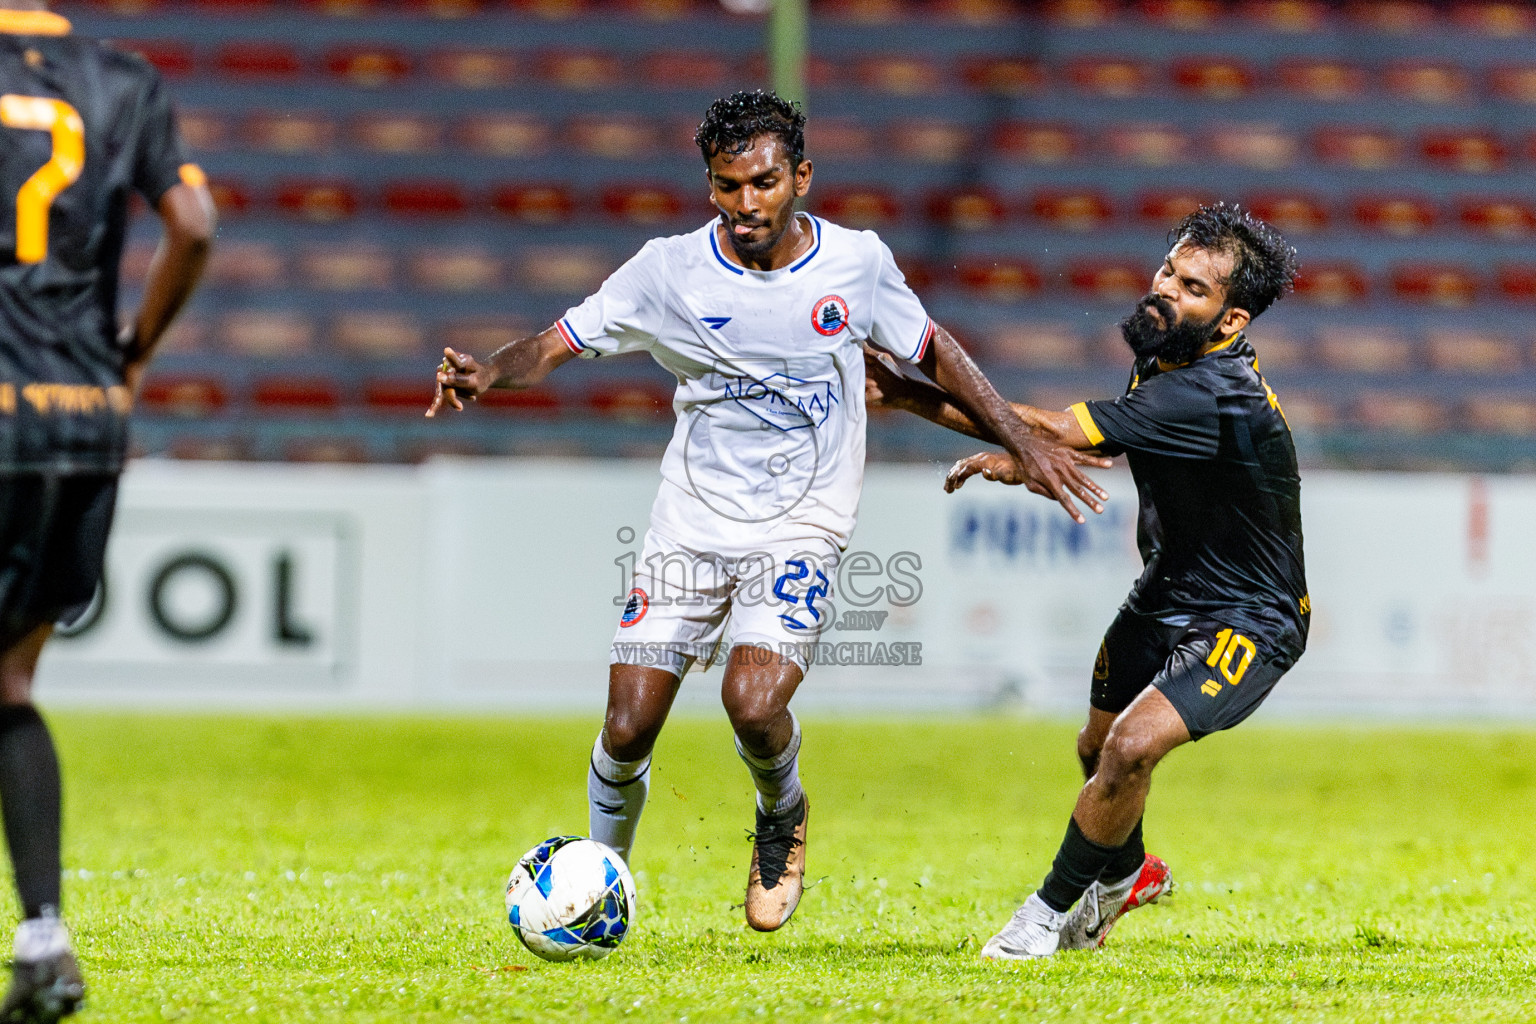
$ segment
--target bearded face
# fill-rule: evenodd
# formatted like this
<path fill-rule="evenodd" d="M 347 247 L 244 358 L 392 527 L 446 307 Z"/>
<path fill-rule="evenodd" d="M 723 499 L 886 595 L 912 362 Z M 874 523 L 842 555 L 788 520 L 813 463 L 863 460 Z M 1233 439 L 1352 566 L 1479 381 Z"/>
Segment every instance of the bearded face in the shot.
<path fill-rule="evenodd" d="M 1173 305 L 1159 295 L 1149 294 L 1139 301 L 1133 313 L 1120 323 L 1123 339 L 1137 356 L 1155 355 L 1163 361 L 1178 364 L 1189 363 L 1209 343 L 1216 338 L 1219 323 L 1227 313 L 1225 307 L 1207 322 L 1179 321 Z"/>

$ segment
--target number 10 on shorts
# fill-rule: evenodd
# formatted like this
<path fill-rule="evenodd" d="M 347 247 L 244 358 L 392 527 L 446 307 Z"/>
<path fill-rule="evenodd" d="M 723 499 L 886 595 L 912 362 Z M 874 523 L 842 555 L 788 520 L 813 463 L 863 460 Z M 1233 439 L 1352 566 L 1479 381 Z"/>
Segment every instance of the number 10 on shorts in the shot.
<path fill-rule="evenodd" d="M 1237 686 L 1256 656 L 1256 647 L 1250 639 L 1235 633 L 1232 628 L 1226 628 L 1216 634 L 1217 643 L 1206 660 L 1207 666 L 1215 668 L 1219 666 L 1219 671 L 1229 685 Z M 1208 679 L 1200 689 L 1209 696 L 1215 696 L 1223 687 L 1214 679 Z"/>

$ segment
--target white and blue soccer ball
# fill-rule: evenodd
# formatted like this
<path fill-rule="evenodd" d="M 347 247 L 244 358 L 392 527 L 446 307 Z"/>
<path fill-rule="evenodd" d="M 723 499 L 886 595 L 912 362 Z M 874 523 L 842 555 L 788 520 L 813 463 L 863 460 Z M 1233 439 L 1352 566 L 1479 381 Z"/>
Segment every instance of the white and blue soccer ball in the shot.
<path fill-rule="evenodd" d="M 597 841 L 579 836 L 558 836 L 543 841 L 522 857 L 508 879 L 505 899 L 509 923 L 527 948 L 545 960 L 602 959 L 621 944 L 635 920 L 635 887 L 627 865 L 613 849 Z"/>

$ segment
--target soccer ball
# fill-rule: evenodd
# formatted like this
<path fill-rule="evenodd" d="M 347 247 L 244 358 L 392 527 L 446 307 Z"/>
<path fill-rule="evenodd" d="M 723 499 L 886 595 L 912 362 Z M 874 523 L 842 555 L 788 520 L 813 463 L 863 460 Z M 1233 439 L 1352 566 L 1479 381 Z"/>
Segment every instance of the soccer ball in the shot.
<path fill-rule="evenodd" d="M 557 836 L 543 841 L 522 857 L 508 879 L 505 900 L 510 925 L 526 947 L 544 960 L 602 959 L 620 945 L 635 918 L 635 889 L 629 870 L 618 853 L 598 841 L 577 836 Z"/>

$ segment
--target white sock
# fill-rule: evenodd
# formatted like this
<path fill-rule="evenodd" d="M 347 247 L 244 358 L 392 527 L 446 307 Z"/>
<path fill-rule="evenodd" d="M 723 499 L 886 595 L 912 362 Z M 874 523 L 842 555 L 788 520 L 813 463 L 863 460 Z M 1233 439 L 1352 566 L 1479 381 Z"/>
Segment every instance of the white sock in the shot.
<path fill-rule="evenodd" d="M 611 847 L 628 863 L 635 836 L 648 794 L 651 760 L 650 756 L 631 762 L 618 762 L 604 749 L 601 731 L 593 749 L 588 778 L 589 816 L 591 837 Z"/>
<path fill-rule="evenodd" d="M 782 815 L 793 809 L 803 796 L 803 791 L 798 773 L 798 755 L 801 744 L 801 731 L 798 721 L 791 712 L 792 734 L 788 744 L 778 755 L 768 759 L 759 758 L 747 751 L 737 738 L 736 745 L 739 755 L 748 767 L 757 790 L 757 806 L 766 814 L 773 816 Z"/>
<path fill-rule="evenodd" d="M 15 936 L 14 959 L 20 962 L 36 962 L 53 957 L 70 949 L 69 935 L 63 923 L 56 917 L 44 916 L 24 920 L 18 925 Z"/>

